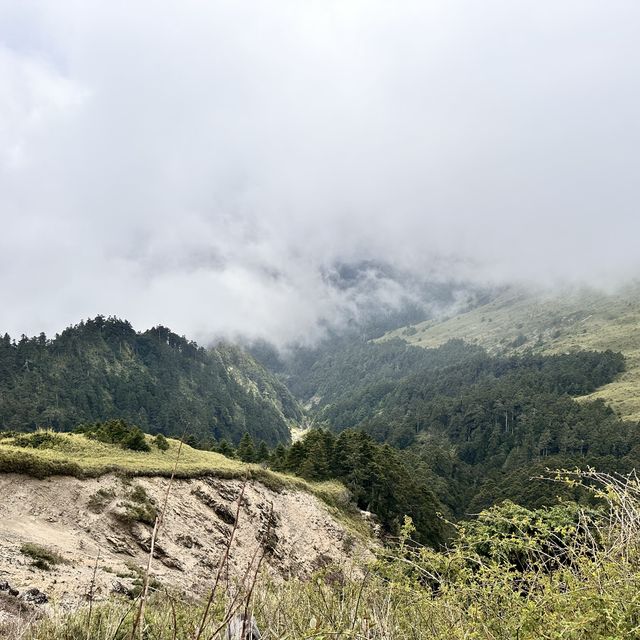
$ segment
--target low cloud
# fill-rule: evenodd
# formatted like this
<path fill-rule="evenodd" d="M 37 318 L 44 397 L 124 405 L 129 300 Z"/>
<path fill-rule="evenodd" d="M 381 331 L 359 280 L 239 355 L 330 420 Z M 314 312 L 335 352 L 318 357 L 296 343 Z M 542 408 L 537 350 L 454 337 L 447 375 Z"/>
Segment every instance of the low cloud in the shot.
<path fill-rule="evenodd" d="M 611 284 L 640 273 L 639 233 L 640 47 L 636 32 L 640 8 L 635 2 L 448 2 L 211 2 L 129 3 L 61 0 L 52 4 L 0 2 L 0 289 L 3 294 L 0 329 L 13 335 L 60 331 L 64 326 L 100 312 L 129 318 L 139 329 L 161 323 L 204 341 L 220 335 L 266 336 L 280 343 L 317 335 L 325 324 L 356 317 L 373 304 L 393 305 L 422 289 L 405 284 L 452 279 L 482 284 L 511 282 Z M 394 275 L 366 269 L 356 286 L 344 286 L 332 276 L 341 265 L 367 264 L 388 265 Z"/>

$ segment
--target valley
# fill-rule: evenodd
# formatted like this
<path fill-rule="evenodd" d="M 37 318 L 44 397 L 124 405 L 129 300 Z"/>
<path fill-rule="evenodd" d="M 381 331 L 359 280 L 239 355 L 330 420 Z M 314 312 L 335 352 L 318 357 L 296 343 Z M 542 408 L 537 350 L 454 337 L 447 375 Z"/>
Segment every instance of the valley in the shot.
<path fill-rule="evenodd" d="M 282 630 L 298 624 L 297 639 L 316 629 L 360 629 L 368 639 L 405 636 L 415 617 L 430 612 L 422 632 L 448 638 L 452 614 L 465 619 L 468 597 L 481 609 L 487 639 L 498 621 L 491 607 L 513 591 L 509 577 L 519 573 L 557 615 L 584 607 L 573 596 L 595 589 L 591 572 L 604 570 L 599 549 L 592 558 L 582 537 L 584 522 L 602 532 L 615 483 L 631 483 L 623 495 L 635 495 L 634 470 L 640 466 L 640 431 L 636 383 L 640 379 L 639 292 L 635 285 L 613 296 L 586 290 L 561 296 L 503 290 L 476 296 L 476 303 L 449 317 L 440 316 L 387 331 L 363 329 L 332 334 L 313 346 L 297 346 L 282 354 L 262 343 L 259 348 L 221 343 L 205 349 L 163 327 L 137 333 L 126 320 L 100 317 L 77 324 L 55 337 L 0 341 L 0 556 L 0 628 L 16 637 L 30 629 L 35 640 L 60 616 L 81 631 L 94 627 L 102 639 L 118 619 L 129 621 L 118 640 L 135 631 L 135 612 L 149 584 L 147 627 L 162 637 L 171 627 L 162 621 L 168 605 L 184 607 L 173 625 L 191 636 L 221 561 L 224 566 L 224 593 L 215 586 L 217 614 L 207 624 L 212 634 L 237 599 L 254 608 L 263 627 Z M 541 621 L 514 602 L 511 611 L 516 628 L 539 629 Z M 570 547 L 576 563 L 591 562 L 583 574 L 562 562 L 550 569 L 545 557 L 562 558 Z M 556 578 L 576 585 L 565 599 L 551 599 Z M 603 553 L 614 554 L 613 539 L 617 524 L 602 537 Z M 81 604 L 88 596 L 101 613 L 92 623 Z M 477 592 L 488 574 L 492 585 L 484 600 Z M 301 598 L 310 612 L 299 618 L 293 603 Z M 610 509 L 640 509 L 640 487 L 637 505 L 610 504 Z M 622 597 L 618 581 L 610 587 L 611 598 Z M 384 598 L 393 599 L 394 611 L 382 612 Z M 354 605 L 363 617 L 343 617 Z M 278 616 L 278 606 L 286 606 L 286 624 Z M 620 580 L 606 573 L 598 581 Z M 605 474 L 591 480 L 592 468 Z"/>

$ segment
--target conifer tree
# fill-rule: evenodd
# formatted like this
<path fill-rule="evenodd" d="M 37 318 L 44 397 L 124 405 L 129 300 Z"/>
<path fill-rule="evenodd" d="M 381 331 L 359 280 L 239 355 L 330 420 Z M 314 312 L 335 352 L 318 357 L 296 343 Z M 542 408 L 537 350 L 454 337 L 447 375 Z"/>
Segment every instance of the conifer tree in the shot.
<path fill-rule="evenodd" d="M 251 436 L 248 432 L 245 432 L 241 439 L 237 449 L 237 454 L 241 461 L 252 463 L 256 461 L 256 452 L 254 442 Z"/>
<path fill-rule="evenodd" d="M 270 457 L 270 453 L 268 448 L 264 440 L 261 440 L 258 446 L 256 454 L 256 462 L 263 462 L 268 461 Z"/>

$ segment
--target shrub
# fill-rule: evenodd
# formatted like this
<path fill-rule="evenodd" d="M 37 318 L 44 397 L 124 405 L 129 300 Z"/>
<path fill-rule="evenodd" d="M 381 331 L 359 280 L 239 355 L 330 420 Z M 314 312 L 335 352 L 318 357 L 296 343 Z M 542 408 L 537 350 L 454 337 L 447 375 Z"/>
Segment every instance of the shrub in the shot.
<path fill-rule="evenodd" d="M 167 451 L 170 447 L 169 443 L 164 435 L 160 433 L 155 436 L 154 441 L 155 446 L 161 451 Z"/>
<path fill-rule="evenodd" d="M 146 442 L 144 434 L 140 428 L 134 425 L 130 425 L 121 419 L 107 421 L 102 423 L 82 425 L 76 428 L 75 432 L 83 434 L 87 437 L 93 439 L 110 444 L 116 444 L 126 449 L 146 452 L 150 451 L 150 447 Z"/>
<path fill-rule="evenodd" d="M 65 443 L 64 439 L 52 431 L 40 430 L 34 433 L 18 435 L 14 438 L 13 443 L 16 446 L 26 448 L 44 449 L 56 447 Z"/>
<path fill-rule="evenodd" d="M 114 489 L 106 489 L 102 488 L 95 493 L 91 495 L 88 501 L 87 508 L 94 513 L 101 514 L 112 501 L 116 495 Z"/>
<path fill-rule="evenodd" d="M 52 566 L 68 562 L 60 554 L 45 547 L 34 543 L 24 543 L 21 548 L 21 552 L 32 559 L 32 565 L 43 570 L 50 570 Z"/>
<path fill-rule="evenodd" d="M 128 496 L 129 500 L 121 504 L 125 511 L 115 514 L 120 521 L 128 525 L 134 522 L 140 522 L 149 525 L 153 525 L 157 516 L 157 511 L 154 500 L 148 495 L 143 487 L 139 485 L 135 485 Z"/>

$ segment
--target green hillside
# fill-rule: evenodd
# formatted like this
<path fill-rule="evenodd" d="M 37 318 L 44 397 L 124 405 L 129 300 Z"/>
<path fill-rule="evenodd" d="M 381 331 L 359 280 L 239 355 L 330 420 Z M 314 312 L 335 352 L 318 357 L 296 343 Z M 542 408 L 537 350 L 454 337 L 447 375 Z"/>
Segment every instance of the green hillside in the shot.
<path fill-rule="evenodd" d="M 150 432 L 181 436 L 185 429 L 192 442 L 205 443 L 223 438 L 237 442 L 246 430 L 256 439 L 272 444 L 290 441 L 290 424 L 299 422 L 302 417 L 301 407 L 280 381 L 239 348 L 223 345 L 207 350 L 161 326 L 137 333 L 127 321 L 100 316 L 69 328 L 49 341 L 44 334 L 33 338 L 22 337 L 17 343 L 7 335 L 0 339 L 0 429 L 32 430 L 38 427 L 52 427 L 58 430 L 70 430 L 82 423 L 123 418 Z"/>
<path fill-rule="evenodd" d="M 611 350 L 623 353 L 626 360 L 626 371 L 612 382 L 585 397 L 592 399 L 602 398 L 623 418 L 636 421 L 640 419 L 640 285 L 634 284 L 612 293 L 586 289 L 551 294 L 508 290 L 486 304 L 442 321 L 428 321 L 388 332 L 381 340 L 400 337 L 410 344 L 423 347 L 436 347 L 455 337 L 483 347 L 492 354 L 504 354 L 521 353 L 529 349 L 536 353 L 549 354 L 585 350 Z"/>

